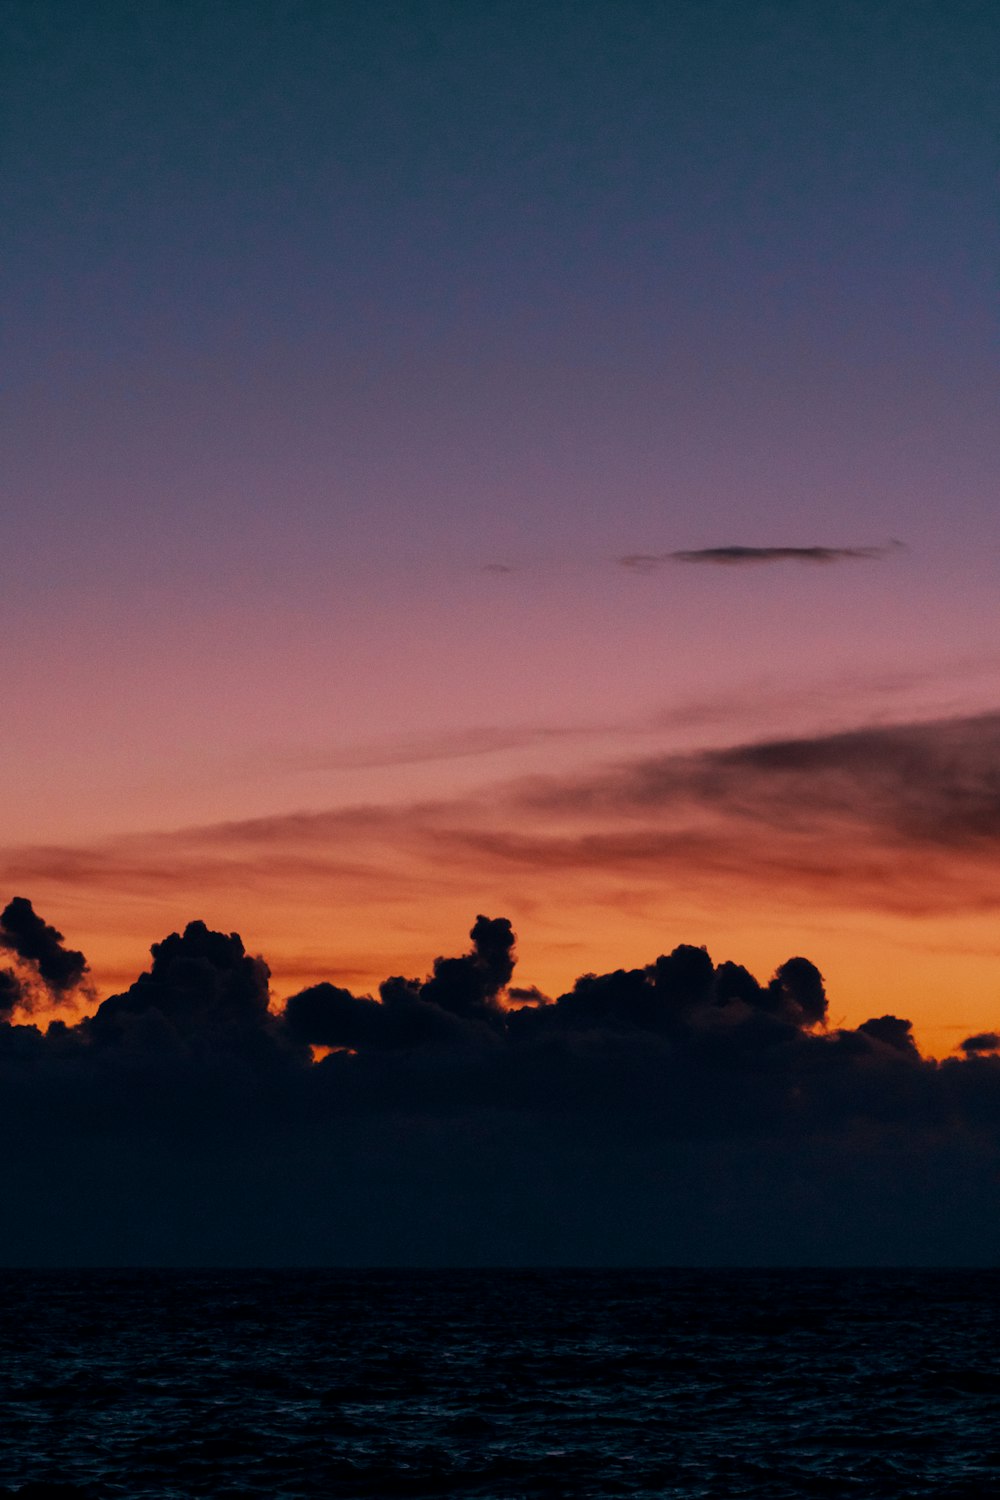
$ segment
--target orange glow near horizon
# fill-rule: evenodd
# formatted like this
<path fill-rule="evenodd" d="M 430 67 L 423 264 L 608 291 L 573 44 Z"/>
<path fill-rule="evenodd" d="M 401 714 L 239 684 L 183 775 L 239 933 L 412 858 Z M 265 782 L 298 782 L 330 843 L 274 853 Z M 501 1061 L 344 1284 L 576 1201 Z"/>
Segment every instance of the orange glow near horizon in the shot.
<path fill-rule="evenodd" d="M 371 994 L 389 974 L 424 977 L 437 956 L 463 952 L 476 914 L 509 917 L 519 940 L 516 982 L 556 997 L 584 973 L 643 966 L 681 942 L 705 946 L 716 961 L 735 960 L 766 981 L 781 962 L 799 953 L 817 963 L 827 982 L 831 1021 L 852 1025 L 886 1012 L 911 1019 L 923 1051 L 942 1056 L 973 1032 L 995 1029 L 1000 1018 L 1000 976 L 991 777 L 1000 742 L 1000 715 L 987 715 L 690 750 L 670 744 L 563 770 L 515 775 L 480 787 L 448 785 L 449 761 L 442 758 L 437 798 L 336 807 L 55 848 L 20 848 L 0 862 L 0 876 L 10 894 L 24 894 L 88 956 L 97 998 L 125 988 L 148 966 L 149 945 L 195 918 L 241 938 L 270 965 L 275 1003 L 321 979 Z"/>
<path fill-rule="evenodd" d="M 403 900 L 353 899 L 345 888 L 319 890 L 304 881 L 279 904 L 267 891 L 227 889 L 196 881 L 188 892 L 151 892 L 122 909 L 97 888 L 75 889 L 70 901 L 54 882 L 34 881 L 37 908 L 88 954 L 96 998 L 125 989 L 149 964 L 149 945 L 197 916 L 219 930 L 239 931 L 249 952 L 262 955 L 271 968 L 274 1004 L 321 980 L 375 995 L 379 982 L 394 973 L 423 978 L 438 955 L 464 952 L 476 913 L 511 917 L 517 936 L 518 963 L 513 984 L 536 987 L 553 999 L 583 973 L 641 966 L 680 943 L 704 944 L 715 961 L 737 960 L 765 982 L 783 960 L 799 953 L 815 961 L 826 979 L 831 1025 L 856 1025 L 870 1016 L 891 1013 L 910 1018 L 922 1052 L 943 1057 L 970 1033 L 995 1029 L 1000 1021 L 1000 945 L 992 912 L 918 918 L 845 909 L 824 911 L 763 901 L 717 904 L 702 893 L 667 890 L 632 900 L 622 891 L 610 899 L 579 881 L 543 874 L 529 882 L 493 878 L 462 889 L 441 889 Z M 81 1011 L 49 1013 L 76 1021 Z"/>
<path fill-rule="evenodd" d="M 93 993 L 20 1018 L 75 1017 L 148 970 L 150 946 L 195 919 L 240 938 L 270 965 L 273 1004 L 322 979 L 367 994 L 389 975 L 426 976 L 437 957 L 464 953 L 476 914 L 509 918 L 518 937 L 516 983 L 558 997 L 582 974 L 644 965 L 683 942 L 745 965 L 764 983 L 789 956 L 807 956 L 825 975 L 832 1022 L 904 1016 L 931 1055 L 1000 1024 L 1000 664 L 994 243 L 993 22 L 988 6 L 346 5 L 191 5 L 157 5 L 15 4 L 3 171 L 18 230 L 9 249 L 3 574 L 2 894 L 24 896 L 89 962 Z"/>

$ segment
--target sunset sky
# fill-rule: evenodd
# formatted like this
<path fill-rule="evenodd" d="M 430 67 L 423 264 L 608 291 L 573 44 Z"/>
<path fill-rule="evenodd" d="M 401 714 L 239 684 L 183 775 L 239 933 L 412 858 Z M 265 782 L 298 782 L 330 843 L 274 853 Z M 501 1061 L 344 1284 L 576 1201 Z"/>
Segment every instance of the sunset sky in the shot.
<path fill-rule="evenodd" d="M 5 261 L 3 541 L 0 572 L 4 696 L 2 898 L 23 894 L 89 958 L 97 998 L 129 984 L 156 939 L 198 917 L 267 956 L 276 1001 L 321 978 L 365 991 L 387 973 L 425 974 L 436 954 L 460 950 L 477 912 L 510 918 L 518 937 L 519 982 L 557 996 L 582 972 L 642 964 L 683 942 L 747 964 L 762 980 L 799 952 L 820 966 L 836 1022 L 890 1012 L 912 1018 L 923 1049 L 938 1056 L 1000 1021 L 1000 538 L 997 520 L 997 16 L 988 3 L 598 0 L 196 3 L 8 0 L 1 166 Z"/>

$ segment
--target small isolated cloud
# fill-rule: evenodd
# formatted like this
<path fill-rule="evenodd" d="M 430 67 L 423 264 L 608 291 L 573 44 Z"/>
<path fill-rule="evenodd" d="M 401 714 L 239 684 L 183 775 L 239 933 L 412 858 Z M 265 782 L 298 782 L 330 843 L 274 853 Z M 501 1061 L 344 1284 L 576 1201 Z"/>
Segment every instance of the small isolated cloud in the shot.
<path fill-rule="evenodd" d="M 618 559 L 621 565 L 635 572 L 652 572 L 664 565 L 673 563 L 713 565 L 727 567 L 788 562 L 828 565 L 845 561 L 880 560 L 904 548 L 903 544 L 894 540 L 882 546 L 844 547 L 811 546 L 803 547 L 776 546 L 764 547 L 751 547 L 734 545 L 688 550 L 675 550 L 662 553 L 639 553 L 626 555 Z"/>
<path fill-rule="evenodd" d="M 483 565 L 482 571 L 496 575 L 509 575 L 515 573 L 515 568 L 511 565 L 500 562 L 491 562 Z"/>
<path fill-rule="evenodd" d="M 1000 1033 L 994 1032 L 984 1032 L 966 1038 L 961 1044 L 961 1049 L 968 1055 L 987 1055 L 1000 1053 Z"/>

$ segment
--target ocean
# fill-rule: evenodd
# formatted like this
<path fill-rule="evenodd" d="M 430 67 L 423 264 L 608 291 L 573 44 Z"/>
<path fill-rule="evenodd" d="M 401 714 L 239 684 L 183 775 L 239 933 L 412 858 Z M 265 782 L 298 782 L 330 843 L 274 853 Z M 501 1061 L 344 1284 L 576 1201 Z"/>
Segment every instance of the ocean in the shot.
<path fill-rule="evenodd" d="M 0 1277 L 0 1495 L 31 1497 L 330 1497 L 457 1496 L 507 1500 L 535 1497 L 734 1497 L 885 1497 L 889 1500 L 983 1500 L 1000 1495 L 1000 1273 L 991 1271 L 733 1270 L 296 1270 L 4 1271 Z"/>

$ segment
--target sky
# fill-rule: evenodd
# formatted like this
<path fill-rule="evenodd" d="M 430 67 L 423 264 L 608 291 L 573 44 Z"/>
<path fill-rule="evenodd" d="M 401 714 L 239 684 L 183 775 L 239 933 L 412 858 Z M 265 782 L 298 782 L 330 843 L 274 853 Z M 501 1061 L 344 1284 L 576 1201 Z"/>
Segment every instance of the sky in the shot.
<path fill-rule="evenodd" d="M 0 890 L 25 899 L 89 961 L 82 987 L 53 996 L 31 971 L 15 1021 L 81 1020 L 148 966 L 150 945 L 200 919 L 267 957 L 272 1008 L 321 981 L 372 995 L 386 974 L 429 974 L 438 955 L 459 950 L 478 912 L 514 922 L 522 986 L 559 997 L 582 975 L 644 966 L 683 943 L 747 965 L 763 984 L 792 955 L 818 965 L 838 1027 L 886 1014 L 908 1019 L 925 1057 L 944 1058 L 1000 1023 L 998 677 L 996 73 L 1000 27 L 990 4 L 592 1 L 357 3 L 9 0 L 3 15 L 3 544 L 0 550 L 5 803 Z"/>

